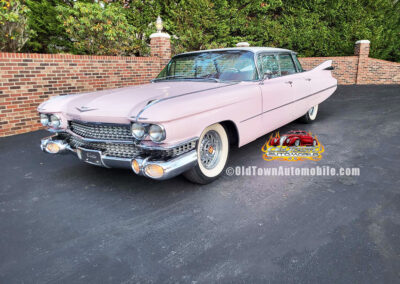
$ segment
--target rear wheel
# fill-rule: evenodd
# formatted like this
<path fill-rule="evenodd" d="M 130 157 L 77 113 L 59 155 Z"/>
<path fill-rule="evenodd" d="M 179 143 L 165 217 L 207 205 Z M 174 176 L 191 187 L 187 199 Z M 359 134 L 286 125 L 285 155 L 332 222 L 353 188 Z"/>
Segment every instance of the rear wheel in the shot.
<path fill-rule="evenodd" d="M 226 130 L 221 124 L 213 124 L 205 129 L 200 136 L 197 147 L 198 162 L 196 166 L 183 174 L 189 181 L 200 184 L 207 184 L 217 179 L 224 170 L 227 163 L 229 151 L 229 142 Z"/>
<path fill-rule="evenodd" d="M 308 110 L 306 114 L 301 118 L 301 121 L 305 123 L 312 123 L 316 119 L 318 112 L 318 104 Z"/>

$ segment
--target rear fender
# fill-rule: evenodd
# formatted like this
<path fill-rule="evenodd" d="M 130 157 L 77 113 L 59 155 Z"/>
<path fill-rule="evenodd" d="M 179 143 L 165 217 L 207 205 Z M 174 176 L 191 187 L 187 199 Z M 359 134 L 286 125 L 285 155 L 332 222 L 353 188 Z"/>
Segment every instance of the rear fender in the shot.
<path fill-rule="evenodd" d="M 313 71 L 326 70 L 333 70 L 332 64 L 332 60 L 328 60 L 324 62 L 312 69 Z"/>

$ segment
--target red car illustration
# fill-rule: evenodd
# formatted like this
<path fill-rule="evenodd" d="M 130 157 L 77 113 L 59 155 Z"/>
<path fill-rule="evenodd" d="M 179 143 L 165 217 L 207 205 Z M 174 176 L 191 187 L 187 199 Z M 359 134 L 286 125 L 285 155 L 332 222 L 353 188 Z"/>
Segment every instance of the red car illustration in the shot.
<path fill-rule="evenodd" d="M 272 146 L 317 146 L 318 142 L 311 134 L 306 132 L 307 131 L 299 130 L 291 130 L 285 134 L 279 137 L 279 136 L 271 139 L 270 144 Z"/>

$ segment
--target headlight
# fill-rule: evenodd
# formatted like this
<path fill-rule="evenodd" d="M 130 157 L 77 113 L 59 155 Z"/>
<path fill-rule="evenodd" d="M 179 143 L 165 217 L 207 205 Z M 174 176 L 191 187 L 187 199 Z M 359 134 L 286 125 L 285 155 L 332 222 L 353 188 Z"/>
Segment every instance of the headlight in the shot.
<path fill-rule="evenodd" d="M 290 141 L 290 139 L 287 139 L 286 142 L 288 145 Z"/>
<path fill-rule="evenodd" d="M 142 139 L 145 135 L 145 128 L 142 124 L 138 123 L 134 123 L 133 125 L 132 123 L 131 131 L 134 138 L 138 139 Z"/>
<path fill-rule="evenodd" d="M 149 133 L 151 140 L 155 142 L 159 142 L 165 139 L 165 131 L 163 127 L 159 125 L 151 125 L 150 130 L 149 128 Z"/>
<path fill-rule="evenodd" d="M 49 122 L 49 120 L 48 115 L 44 114 L 40 114 L 40 121 L 43 126 L 48 126 Z"/>
<path fill-rule="evenodd" d="M 51 115 L 50 118 L 49 126 L 54 127 L 52 128 L 57 128 L 61 125 L 61 121 L 60 118 L 59 118 L 55 115 Z"/>

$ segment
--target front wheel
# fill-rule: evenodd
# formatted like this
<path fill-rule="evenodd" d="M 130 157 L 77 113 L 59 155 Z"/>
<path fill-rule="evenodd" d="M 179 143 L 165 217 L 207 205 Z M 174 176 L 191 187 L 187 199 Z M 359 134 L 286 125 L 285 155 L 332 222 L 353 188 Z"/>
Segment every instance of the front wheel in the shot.
<path fill-rule="evenodd" d="M 312 123 L 316 119 L 318 112 L 318 104 L 308 110 L 306 114 L 301 118 L 301 121 L 305 123 Z"/>
<path fill-rule="evenodd" d="M 207 184 L 217 179 L 224 170 L 227 163 L 229 151 L 229 142 L 226 130 L 222 125 L 217 123 L 206 128 L 202 133 L 198 141 L 197 150 L 198 162 L 196 166 L 183 174 L 189 181 L 200 184 Z"/>

